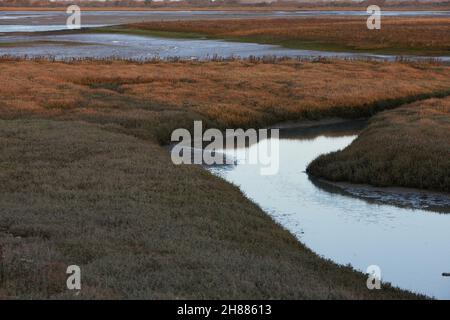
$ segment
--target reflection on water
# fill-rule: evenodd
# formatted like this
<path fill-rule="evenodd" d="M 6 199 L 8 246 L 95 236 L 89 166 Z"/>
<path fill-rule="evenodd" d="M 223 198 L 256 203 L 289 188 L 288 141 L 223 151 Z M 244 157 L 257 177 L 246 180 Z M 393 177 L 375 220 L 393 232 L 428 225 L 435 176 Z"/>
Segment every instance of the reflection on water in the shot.
<path fill-rule="evenodd" d="M 280 172 L 275 176 L 261 176 L 258 166 L 244 164 L 239 159 L 245 156 L 245 149 L 238 149 L 237 165 L 222 167 L 218 166 L 207 168 L 212 172 L 239 186 L 246 195 L 258 204 L 279 223 L 289 230 L 307 246 L 320 255 L 342 264 L 349 264 L 363 272 L 370 265 L 377 265 L 381 267 L 383 280 L 403 288 L 444 299 L 450 299 L 450 278 L 441 276 L 443 272 L 450 272 L 450 215 L 440 214 L 422 210 L 402 208 L 391 205 L 372 203 L 337 193 L 332 193 L 316 186 L 312 183 L 305 172 L 307 164 L 319 155 L 344 148 L 356 138 L 357 132 L 344 128 L 327 129 L 322 132 L 317 128 L 308 130 L 286 131 L 280 135 Z M 250 152 L 257 146 L 249 146 Z"/>

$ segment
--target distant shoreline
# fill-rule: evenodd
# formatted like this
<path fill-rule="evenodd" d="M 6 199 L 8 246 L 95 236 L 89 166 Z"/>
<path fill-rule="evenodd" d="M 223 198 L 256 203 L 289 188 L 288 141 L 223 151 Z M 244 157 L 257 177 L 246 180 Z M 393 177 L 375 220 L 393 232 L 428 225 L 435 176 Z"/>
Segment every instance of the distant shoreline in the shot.
<path fill-rule="evenodd" d="M 192 7 L 188 6 L 170 7 L 102 7 L 80 6 L 81 9 L 85 11 L 169 11 L 248 11 L 253 12 L 276 11 L 327 11 L 331 10 L 336 11 L 361 10 L 365 10 L 367 6 L 361 5 L 356 5 L 354 6 L 307 6 L 303 7 L 285 6 L 271 7 L 273 6 L 260 7 L 256 6 L 216 7 Z M 389 11 L 446 11 L 450 10 L 450 5 L 443 6 L 435 5 L 425 4 L 422 6 L 394 6 L 384 5 L 383 7 Z M 6 11 L 10 12 L 19 11 L 58 11 L 65 10 L 70 4 L 65 5 L 67 6 L 49 7 L 0 7 L 0 11 Z"/>

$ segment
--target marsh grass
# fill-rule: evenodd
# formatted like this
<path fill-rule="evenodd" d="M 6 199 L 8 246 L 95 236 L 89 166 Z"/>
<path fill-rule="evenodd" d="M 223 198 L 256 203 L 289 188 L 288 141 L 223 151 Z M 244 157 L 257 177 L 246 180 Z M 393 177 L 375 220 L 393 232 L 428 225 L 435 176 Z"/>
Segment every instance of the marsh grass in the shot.
<path fill-rule="evenodd" d="M 450 192 L 450 98 L 421 101 L 393 110 L 380 113 L 371 120 L 368 126 L 353 143 L 344 150 L 321 156 L 312 162 L 308 167 L 307 172 L 315 176 L 334 181 L 346 181 L 358 183 L 366 183 L 377 186 L 399 186 Z"/>
<path fill-rule="evenodd" d="M 239 189 L 197 167 L 172 165 L 168 152 L 156 144 L 111 131 L 103 126 L 70 121 L 22 120 L 6 121 L 0 120 L 0 202 L 1 275 L 0 298 L 77 298 L 216 299 L 249 299 L 284 298 L 300 299 L 420 298 L 384 284 L 383 290 L 367 291 L 365 276 L 347 267 L 338 266 L 317 256 L 298 242 L 291 234 L 276 224 L 258 207 L 243 197 Z M 72 264 L 80 265 L 82 272 L 82 289 L 78 297 L 66 289 L 66 267 Z"/>
<path fill-rule="evenodd" d="M 163 61 L 135 62 L 118 60 L 54 62 L 43 60 L 26 61 L 14 58 L 4 57 L 0 61 L 0 79 L 3 84 L 0 88 L 0 118 L 7 119 L 39 118 L 61 120 L 80 120 L 122 128 L 131 134 L 164 143 L 169 141 L 171 130 L 181 126 L 190 129 L 194 119 L 203 120 L 207 126 L 213 126 L 220 129 L 234 127 L 261 127 L 287 120 L 318 119 L 329 117 L 359 118 L 372 115 L 381 110 L 420 99 L 444 96 L 450 92 L 449 66 L 433 63 L 411 63 L 317 59 L 312 61 L 291 59 L 263 59 L 199 61 Z"/>
<path fill-rule="evenodd" d="M 0 298 L 195 298 L 310 299 L 423 298 L 385 285 L 381 291 L 367 291 L 365 275 L 316 256 L 242 194 L 239 189 L 195 166 L 174 166 L 166 149 L 159 145 L 169 141 L 172 130 L 179 127 L 192 128 L 193 120 L 203 120 L 206 127 L 260 127 L 283 120 L 316 119 L 333 115 L 360 117 L 405 101 L 448 92 L 450 86 L 449 67 L 437 64 L 393 63 L 324 60 L 310 61 L 287 60 L 271 62 L 245 60 L 190 62 L 73 61 L 68 63 L 42 60 L 28 61 L 4 58 L 0 63 L 0 176 Z M 66 266 L 77 263 L 82 269 L 82 290 L 79 297 L 65 289 Z"/>

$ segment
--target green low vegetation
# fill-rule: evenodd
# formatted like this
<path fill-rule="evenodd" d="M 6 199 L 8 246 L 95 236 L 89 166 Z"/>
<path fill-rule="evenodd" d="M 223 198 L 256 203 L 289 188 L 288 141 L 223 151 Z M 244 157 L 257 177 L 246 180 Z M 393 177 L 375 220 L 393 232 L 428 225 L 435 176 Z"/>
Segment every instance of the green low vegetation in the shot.
<path fill-rule="evenodd" d="M 274 223 L 269 216 L 243 196 L 239 189 L 195 166 L 176 166 L 172 164 L 167 150 L 159 145 L 123 134 L 111 132 L 110 127 L 70 121 L 20 120 L 2 121 L 0 125 L 0 234 L 2 259 L 0 263 L 0 298 L 66 298 L 225 299 L 365 299 L 420 298 L 412 294 L 384 285 L 382 290 L 367 290 L 365 276 L 347 267 L 338 266 L 317 256 L 298 242 L 290 233 Z M 78 297 L 66 289 L 66 267 L 73 264 L 80 265 L 82 273 L 82 289 Z"/>

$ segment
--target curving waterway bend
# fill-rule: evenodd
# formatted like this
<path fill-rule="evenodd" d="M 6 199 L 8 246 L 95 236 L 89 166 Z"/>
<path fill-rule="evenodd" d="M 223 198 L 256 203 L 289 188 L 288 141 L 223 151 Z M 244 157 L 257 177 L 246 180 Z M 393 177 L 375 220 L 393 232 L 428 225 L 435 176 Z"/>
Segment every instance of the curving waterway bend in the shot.
<path fill-rule="evenodd" d="M 261 176 L 259 165 L 243 164 L 246 152 L 256 152 L 257 144 L 244 148 L 237 149 L 236 165 L 213 166 L 206 168 L 211 172 L 240 187 L 245 195 L 259 205 L 277 222 L 287 229 L 308 247 L 321 256 L 343 265 L 351 264 L 357 270 L 365 272 L 369 265 L 378 265 L 381 269 L 382 280 L 399 287 L 440 299 L 450 299 L 450 277 L 443 277 L 443 273 L 450 272 L 450 215 L 414 208 L 407 208 L 386 204 L 376 203 L 325 190 L 309 178 L 305 171 L 308 163 L 321 154 L 338 150 L 348 146 L 357 136 L 359 124 L 352 128 L 347 125 L 304 129 L 292 129 L 280 132 L 279 147 L 280 166 L 278 174 L 270 176 Z M 230 152 L 226 150 L 221 150 L 226 154 Z"/>

